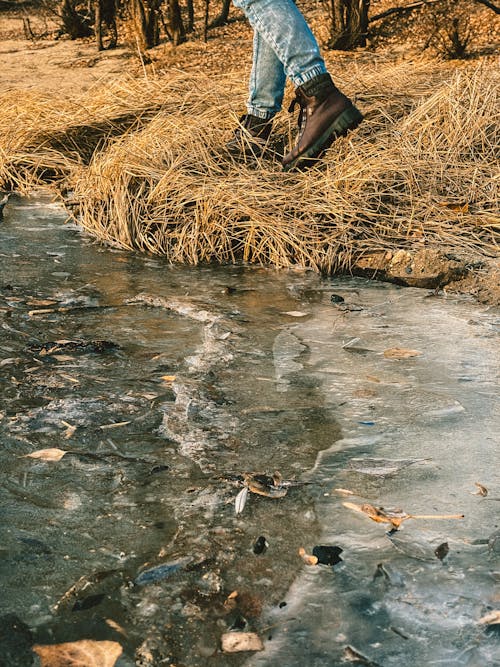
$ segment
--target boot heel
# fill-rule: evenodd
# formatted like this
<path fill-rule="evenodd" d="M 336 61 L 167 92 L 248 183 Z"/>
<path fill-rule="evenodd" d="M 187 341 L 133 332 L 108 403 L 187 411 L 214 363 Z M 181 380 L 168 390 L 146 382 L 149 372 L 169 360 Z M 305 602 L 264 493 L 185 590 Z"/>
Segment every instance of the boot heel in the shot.
<path fill-rule="evenodd" d="M 363 119 L 363 116 L 359 110 L 353 105 L 342 112 L 332 125 L 330 129 L 337 137 L 346 136 L 347 132 L 353 130 L 359 126 Z"/>

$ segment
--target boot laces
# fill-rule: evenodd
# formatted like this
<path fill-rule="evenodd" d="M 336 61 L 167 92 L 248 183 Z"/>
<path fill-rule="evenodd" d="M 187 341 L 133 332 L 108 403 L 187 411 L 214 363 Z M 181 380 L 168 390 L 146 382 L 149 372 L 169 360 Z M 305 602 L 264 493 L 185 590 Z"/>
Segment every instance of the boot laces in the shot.
<path fill-rule="evenodd" d="M 297 94 L 292 100 L 288 110 L 289 113 L 292 113 L 297 105 L 299 105 L 298 126 L 299 133 L 299 137 L 302 136 L 305 129 L 307 117 L 306 110 L 306 104 L 302 97 Z"/>

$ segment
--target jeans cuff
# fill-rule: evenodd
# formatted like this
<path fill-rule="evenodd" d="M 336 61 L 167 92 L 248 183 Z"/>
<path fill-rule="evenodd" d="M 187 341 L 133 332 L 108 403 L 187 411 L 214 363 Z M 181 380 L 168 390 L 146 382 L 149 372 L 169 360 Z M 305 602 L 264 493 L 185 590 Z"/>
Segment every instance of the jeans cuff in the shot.
<path fill-rule="evenodd" d="M 322 74 L 327 73 L 326 66 L 317 65 L 312 68 L 292 77 L 293 84 L 297 87 L 301 86 L 307 82 L 313 79 Z"/>
<path fill-rule="evenodd" d="M 263 120 L 268 121 L 266 120 L 271 120 L 275 115 L 275 113 L 271 112 L 267 112 L 257 108 L 250 105 L 248 105 L 247 108 L 247 113 Z"/>

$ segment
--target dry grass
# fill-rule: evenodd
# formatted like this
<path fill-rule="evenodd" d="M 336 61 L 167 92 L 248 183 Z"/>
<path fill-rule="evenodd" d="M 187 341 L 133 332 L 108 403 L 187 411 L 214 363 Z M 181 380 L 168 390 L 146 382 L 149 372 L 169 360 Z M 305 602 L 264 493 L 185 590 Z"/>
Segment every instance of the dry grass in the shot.
<path fill-rule="evenodd" d="M 59 180 L 59 187 L 71 188 L 79 204 L 78 215 L 84 227 L 99 239 L 116 246 L 166 255 L 172 262 L 243 261 L 286 267 L 299 266 L 327 272 L 349 269 L 355 259 L 367 252 L 432 245 L 487 255 L 497 255 L 500 237 L 500 220 L 498 212 L 500 124 L 497 94 L 499 77 L 491 67 L 453 67 L 435 62 L 399 63 L 375 62 L 368 66 L 360 59 L 351 61 L 336 79 L 348 94 L 355 95 L 367 119 L 356 133 L 336 143 L 321 164 L 305 173 L 283 174 L 277 161 L 262 160 L 239 164 L 227 155 L 224 146 L 236 122 L 245 94 L 244 76 L 209 77 L 199 74 L 170 76 L 118 85 L 111 91 L 93 91 L 92 95 L 57 109 L 47 100 L 3 103 L 0 118 L 0 180 L 27 187 L 45 173 Z M 288 114 L 282 114 L 275 123 L 277 137 L 290 135 Z M 15 105 L 23 111 L 23 126 L 13 123 Z"/>

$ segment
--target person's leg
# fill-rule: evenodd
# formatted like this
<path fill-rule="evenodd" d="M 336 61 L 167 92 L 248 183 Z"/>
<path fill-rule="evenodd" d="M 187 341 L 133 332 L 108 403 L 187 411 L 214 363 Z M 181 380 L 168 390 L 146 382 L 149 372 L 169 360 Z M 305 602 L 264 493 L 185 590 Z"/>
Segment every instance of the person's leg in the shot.
<path fill-rule="evenodd" d="M 264 152 L 272 127 L 272 119 L 281 108 L 286 78 L 282 62 L 277 57 L 274 51 L 258 31 L 254 31 L 253 50 L 253 62 L 249 85 L 249 97 L 247 103 L 247 112 L 239 120 L 239 125 L 234 132 L 232 139 L 226 145 L 227 149 L 235 156 L 249 156 L 258 157 Z"/>
<path fill-rule="evenodd" d="M 269 45 L 283 65 L 285 73 L 297 87 L 327 71 L 316 40 L 300 11 L 292 0 L 233 0 L 233 4 L 242 10 L 253 28 Z"/>
<path fill-rule="evenodd" d="M 260 157 L 265 150 L 272 127 L 272 119 L 281 108 L 283 99 L 286 77 L 282 63 L 277 57 L 274 51 L 262 37 L 259 32 L 254 31 L 253 52 L 253 62 L 249 85 L 249 97 L 247 103 L 247 112 L 239 120 L 239 125 L 234 132 L 232 139 L 226 145 L 227 149 L 235 156 Z"/>
<path fill-rule="evenodd" d="M 263 120 L 270 120 L 281 108 L 284 92 L 286 77 L 283 65 L 272 48 L 258 31 L 254 31 L 253 48 L 253 61 L 249 87 L 249 98 L 247 104 L 247 113 Z"/>
<path fill-rule="evenodd" d="M 297 87 L 295 99 L 291 109 L 297 102 L 300 108 L 299 121 L 299 135 L 296 145 L 283 159 L 283 166 L 285 170 L 308 166 L 315 159 L 338 137 L 357 127 L 362 119 L 362 115 L 349 99 L 336 88 L 327 70 L 316 40 L 302 15 L 292 0 L 233 0 L 234 5 L 242 9 L 253 28 L 275 53 L 278 59 L 282 62 L 285 73 Z"/>

